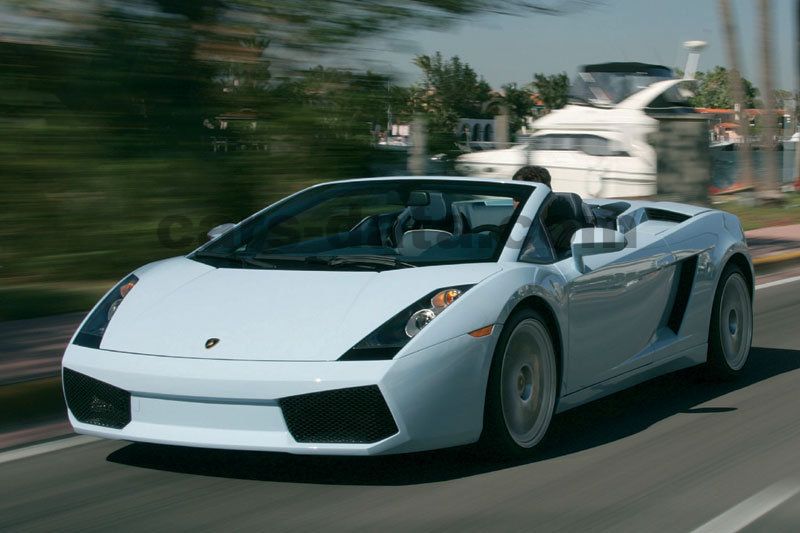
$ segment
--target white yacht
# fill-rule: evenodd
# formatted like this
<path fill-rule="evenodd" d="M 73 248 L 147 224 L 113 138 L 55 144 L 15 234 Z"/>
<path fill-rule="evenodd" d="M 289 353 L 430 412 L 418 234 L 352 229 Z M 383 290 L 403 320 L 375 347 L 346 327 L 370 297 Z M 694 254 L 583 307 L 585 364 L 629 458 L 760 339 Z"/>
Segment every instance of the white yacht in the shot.
<path fill-rule="evenodd" d="M 693 80 L 676 79 L 671 69 L 663 66 L 639 63 L 606 63 L 586 66 L 581 70 L 570 88 L 568 105 L 533 122 L 534 133 L 527 141 L 507 149 L 464 154 L 457 159 L 456 169 L 460 174 L 483 177 L 510 178 L 523 165 L 541 165 L 551 172 L 553 188 L 560 192 L 571 192 L 590 197 L 638 197 L 656 195 L 656 152 L 648 142 L 648 135 L 658 130 L 658 121 L 653 115 L 695 112 L 688 104 Z"/>

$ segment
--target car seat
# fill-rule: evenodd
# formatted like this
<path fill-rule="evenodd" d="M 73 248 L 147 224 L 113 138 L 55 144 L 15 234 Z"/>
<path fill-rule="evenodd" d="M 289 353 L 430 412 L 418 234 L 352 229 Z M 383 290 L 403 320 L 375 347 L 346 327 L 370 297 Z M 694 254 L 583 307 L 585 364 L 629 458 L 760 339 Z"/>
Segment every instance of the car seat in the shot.
<path fill-rule="evenodd" d="M 572 193 L 553 193 L 554 198 L 548 206 L 544 223 L 550 236 L 556 255 L 560 260 L 571 255 L 571 238 L 578 230 L 594 226 L 594 216 L 589 208 L 582 200 L 579 195 Z"/>
<path fill-rule="evenodd" d="M 446 203 L 443 194 L 438 192 L 428 192 L 429 201 L 427 205 L 419 206 L 408 206 L 398 215 L 394 225 L 392 238 L 398 246 L 402 239 L 403 234 L 410 230 L 431 229 L 445 231 L 451 235 L 453 231 L 452 215 L 451 217 Z"/>

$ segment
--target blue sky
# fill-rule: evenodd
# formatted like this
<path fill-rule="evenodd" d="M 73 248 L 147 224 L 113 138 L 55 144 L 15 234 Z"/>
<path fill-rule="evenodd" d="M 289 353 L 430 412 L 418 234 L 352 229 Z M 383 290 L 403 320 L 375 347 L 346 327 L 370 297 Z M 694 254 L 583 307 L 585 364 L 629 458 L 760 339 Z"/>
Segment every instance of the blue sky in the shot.
<path fill-rule="evenodd" d="M 700 70 L 726 63 L 725 44 L 716 0 L 601 0 L 600 4 L 569 15 L 556 17 L 539 15 L 524 17 L 486 16 L 459 24 L 444 32 L 416 31 L 398 33 L 404 46 L 395 46 L 394 51 L 380 50 L 380 44 L 369 54 L 377 68 L 393 70 L 406 82 L 417 80 L 418 70 L 410 63 L 415 54 L 441 51 L 445 56 L 457 55 L 470 64 L 495 87 L 510 81 L 527 84 L 535 71 L 550 73 L 565 71 L 572 77 L 579 65 L 610 61 L 641 61 L 684 67 L 687 53 L 681 46 L 684 41 L 695 39 L 707 41 L 709 45 L 700 58 Z M 794 52 L 796 13 L 795 0 L 773 0 L 773 45 L 776 88 L 794 88 L 797 63 Z M 761 85 L 759 52 L 760 30 L 756 0 L 733 0 L 734 13 L 739 31 L 744 74 L 757 85 Z"/>

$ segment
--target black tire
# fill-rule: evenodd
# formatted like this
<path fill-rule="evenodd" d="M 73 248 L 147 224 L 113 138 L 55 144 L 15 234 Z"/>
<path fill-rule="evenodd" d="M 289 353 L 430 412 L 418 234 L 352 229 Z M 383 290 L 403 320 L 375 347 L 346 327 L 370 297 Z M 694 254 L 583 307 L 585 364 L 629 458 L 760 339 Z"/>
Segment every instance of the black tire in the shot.
<path fill-rule="evenodd" d="M 740 374 L 746 365 L 752 343 L 753 323 L 752 292 L 746 277 L 739 266 L 729 263 L 723 271 L 715 293 L 709 328 L 708 354 L 706 367 L 710 376 L 719 379 L 730 379 Z"/>
<path fill-rule="evenodd" d="M 481 452 L 494 457 L 498 456 L 508 458 L 528 456 L 545 437 L 550 426 L 558 395 L 558 372 L 555 347 L 547 322 L 540 313 L 532 309 L 524 309 L 514 313 L 506 322 L 497 344 L 490 369 L 486 394 L 483 431 L 480 442 Z M 531 431 L 524 432 L 529 426 Z"/>

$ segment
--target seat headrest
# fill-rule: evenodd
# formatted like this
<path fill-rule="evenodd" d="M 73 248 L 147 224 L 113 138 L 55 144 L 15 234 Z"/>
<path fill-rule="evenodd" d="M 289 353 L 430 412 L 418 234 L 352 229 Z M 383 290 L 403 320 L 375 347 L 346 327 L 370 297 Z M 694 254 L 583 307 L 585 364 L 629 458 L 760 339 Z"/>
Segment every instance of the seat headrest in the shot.
<path fill-rule="evenodd" d="M 548 218 L 555 217 L 559 219 L 575 219 L 578 212 L 570 198 L 562 193 L 558 193 L 550 204 L 547 212 Z"/>
<path fill-rule="evenodd" d="M 555 197 L 548 210 L 548 217 L 556 217 L 563 220 L 570 219 L 579 221 L 585 225 L 591 225 L 594 223 L 593 216 L 589 208 L 585 205 L 580 196 L 574 193 L 554 193 Z"/>
<path fill-rule="evenodd" d="M 430 201 L 428 205 L 422 206 L 410 206 L 411 217 L 416 221 L 423 222 L 440 222 L 445 220 L 447 215 L 447 210 L 443 195 L 442 193 L 432 192 L 429 195 Z"/>

